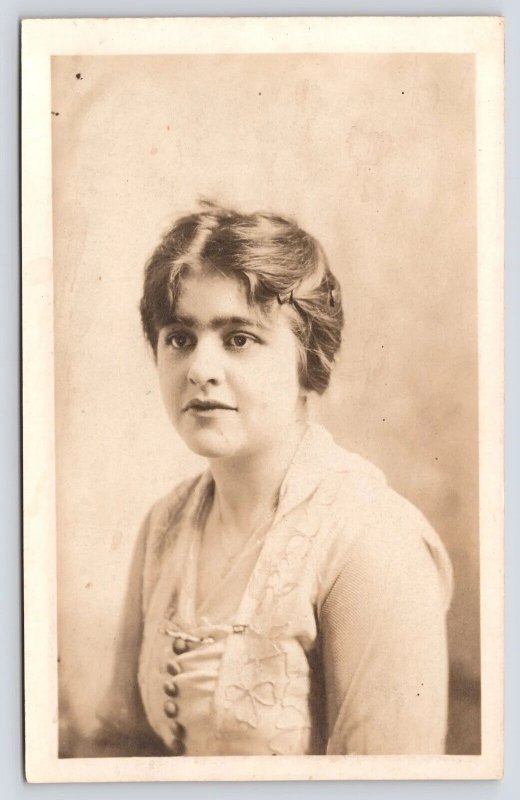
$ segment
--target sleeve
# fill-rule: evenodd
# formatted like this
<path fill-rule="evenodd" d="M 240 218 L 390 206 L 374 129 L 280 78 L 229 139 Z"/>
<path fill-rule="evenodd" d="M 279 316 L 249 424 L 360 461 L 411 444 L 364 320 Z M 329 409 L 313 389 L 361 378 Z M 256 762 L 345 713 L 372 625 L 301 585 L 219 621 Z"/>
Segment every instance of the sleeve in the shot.
<path fill-rule="evenodd" d="M 327 754 L 443 754 L 447 723 L 448 667 L 446 632 L 446 598 L 445 585 L 427 537 L 404 535 L 401 540 L 379 534 L 375 536 L 359 536 L 351 545 L 346 558 L 321 607 L 319 621 L 327 704 L 328 736 Z"/>
<path fill-rule="evenodd" d="M 144 756 L 165 755 L 165 748 L 148 723 L 141 700 L 137 679 L 138 665 L 143 629 L 143 576 L 145 564 L 146 545 L 150 524 L 150 513 L 141 527 L 134 551 L 119 627 L 115 642 L 115 656 L 112 674 L 108 690 L 96 712 L 99 723 L 90 740 L 91 755 L 102 756 Z"/>

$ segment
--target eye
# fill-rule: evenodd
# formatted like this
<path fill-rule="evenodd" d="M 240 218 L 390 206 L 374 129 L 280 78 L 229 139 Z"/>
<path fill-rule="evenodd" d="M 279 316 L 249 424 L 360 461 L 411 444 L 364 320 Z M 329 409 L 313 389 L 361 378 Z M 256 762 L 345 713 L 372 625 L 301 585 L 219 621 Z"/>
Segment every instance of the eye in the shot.
<path fill-rule="evenodd" d="M 183 350 L 189 348 L 193 343 L 193 339 L 188 333 L 182 332 L 174 332 L 169 334 L 165 337 L 165 341 L 166 345 L 171 346 L 175 349 L 179 350 Z"/>
<path fill-rule="evenodd" d="M 255 341 L 254 337 L 244 333 L 237 333 L 232 335 L 228 338 L 227 343 L 232 349 L 241 350 L 245 349 Z"/>

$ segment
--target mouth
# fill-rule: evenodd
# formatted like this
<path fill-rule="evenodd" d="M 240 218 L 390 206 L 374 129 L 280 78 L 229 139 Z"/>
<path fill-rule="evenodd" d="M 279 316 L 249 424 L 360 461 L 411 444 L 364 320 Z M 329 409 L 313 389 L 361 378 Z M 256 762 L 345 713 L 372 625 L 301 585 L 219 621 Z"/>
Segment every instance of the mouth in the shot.
<path fill-rule="evenodd" d="M 237 408 L 226 404 L 216 400 L 206 400 L 192 399 L 184 406 L 183 411 L 185 412 L 190 410 L 199 411 L 226 410 L 237 411 Z"/>

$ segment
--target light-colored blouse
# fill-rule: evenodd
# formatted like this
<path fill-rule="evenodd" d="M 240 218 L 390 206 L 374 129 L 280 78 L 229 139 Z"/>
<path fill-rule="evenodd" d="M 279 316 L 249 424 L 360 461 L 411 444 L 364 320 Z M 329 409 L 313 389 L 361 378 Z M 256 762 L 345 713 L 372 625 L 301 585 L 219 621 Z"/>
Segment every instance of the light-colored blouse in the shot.
<path fill-rule="evenodd" d="M 214 488 L 210 471 L 187 481 L 153 506 L 141 528 L 118 643 L 113 681 L 100 713 L 101 727 L 97 740 L 111 743 L 109 754 L 131 755 L 408 754 L 443 753 L 446 732 L 448 672 L 445 617 L 451 594 L 451 567 L 443 544 L 418 510 L 388 487 L 381 472 L 365 460 L 338 447 L 322 426 L 310 425 L 282 484 L 276 515 L 263 541 L 249 546 L 197 607 L 197 566 L 204 521 Z"/>

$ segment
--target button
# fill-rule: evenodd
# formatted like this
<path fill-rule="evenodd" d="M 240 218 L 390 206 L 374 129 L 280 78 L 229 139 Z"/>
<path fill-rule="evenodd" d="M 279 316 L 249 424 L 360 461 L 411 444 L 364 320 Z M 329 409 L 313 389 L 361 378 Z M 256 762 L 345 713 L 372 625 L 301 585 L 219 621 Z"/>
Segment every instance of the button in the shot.
<path fill-rule="evenodd" d="M 177 684 L 173 681 L 168 681 L 163 685 L 163 689 L 166 695 L 173 697 L 177 696 L 178 692 L 178 688 Z"/>
<path fill-rule="evenodd" d="M 179 664 L 175 661 L 169 661 L 166 666 L 166 670 L 170 675 L 174 676 L 178 675 L 181 671 Z"/>
<path fill-rule="evenodd" d="M 176 717 L 178 710 L 177 704 L 172 700 L 167 700 L 164 705 L 164 713 L 169 717 Z"/>
<path fill-rule="evenodd" d="M 173 651 L 176 655 L 180 655 L 188 651 L 189 647 L 188 642 L 181 638 L 176 638 L 173 640 L 172 647 Z"/>
<path fill-rule="evenodd" d="M 170 724 L 170 729 L 175 739 L 182 739 L 185 735 L 185 731 L 184 726 L 180 723 L 175 721 Z"/>
<path fill-rule="evenodd" d="M 185 746 L 183 741 L 177 738 L 173 738 L 170 743 L 170 748 L 172 755 L 177 756 L 182 756 L 185 752 Z"/>

